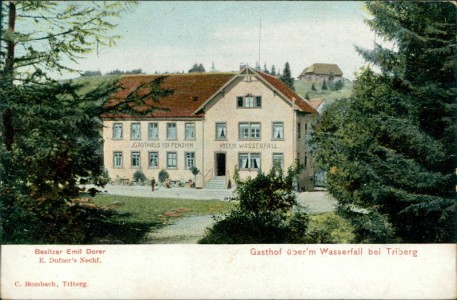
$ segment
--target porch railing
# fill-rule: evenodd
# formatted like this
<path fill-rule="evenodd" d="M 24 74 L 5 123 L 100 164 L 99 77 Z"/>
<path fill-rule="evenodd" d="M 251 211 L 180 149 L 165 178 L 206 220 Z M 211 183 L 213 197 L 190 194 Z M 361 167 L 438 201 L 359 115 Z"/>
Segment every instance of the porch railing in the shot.
<path fill-rule="evenodd" d="M 213 176 L 212 175 L 213 171 L 212 167 L 211 169 L 207 171 L 203 178 L 203 187 L 206 187 L 206 185 Z"/>

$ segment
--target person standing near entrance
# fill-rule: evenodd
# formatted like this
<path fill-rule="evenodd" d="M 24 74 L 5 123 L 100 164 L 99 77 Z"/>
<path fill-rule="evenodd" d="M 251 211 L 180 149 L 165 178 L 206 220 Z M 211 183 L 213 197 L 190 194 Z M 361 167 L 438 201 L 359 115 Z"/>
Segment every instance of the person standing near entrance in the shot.
<path fill-rule="evenodd" d="M 153 192 L 155 190 L 155 186 L 156 182 L 154 178 L 154 176 L 151 180 L 151 187 Z"/>

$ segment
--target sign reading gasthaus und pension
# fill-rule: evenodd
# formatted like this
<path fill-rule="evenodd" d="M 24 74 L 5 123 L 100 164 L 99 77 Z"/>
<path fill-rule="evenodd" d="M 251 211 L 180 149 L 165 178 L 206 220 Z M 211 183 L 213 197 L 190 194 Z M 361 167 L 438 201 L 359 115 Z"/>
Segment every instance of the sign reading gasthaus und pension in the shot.
<path fill-rule="evenodd" d="M 149 148 L 158 149 L 162 148 L 169 149 L 189 149 L 194 148 L 194 143 L 192 142 L 133 142 L 131 148 Z"/>

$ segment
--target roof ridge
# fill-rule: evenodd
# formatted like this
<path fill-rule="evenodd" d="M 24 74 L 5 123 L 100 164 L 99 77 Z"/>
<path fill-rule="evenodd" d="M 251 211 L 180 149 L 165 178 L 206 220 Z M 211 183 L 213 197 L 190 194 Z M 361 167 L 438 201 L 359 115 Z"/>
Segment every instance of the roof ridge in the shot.
<path fill-rule="evenodd" d="M 196 72 L 194 73 L 178 73 L 158 74 L 119 74 L 122 78 L 129 77 L 138 77 L 157 76 L 188 76 L 207 75 L 226 75 L 237 74 L 237 72 Z"/>

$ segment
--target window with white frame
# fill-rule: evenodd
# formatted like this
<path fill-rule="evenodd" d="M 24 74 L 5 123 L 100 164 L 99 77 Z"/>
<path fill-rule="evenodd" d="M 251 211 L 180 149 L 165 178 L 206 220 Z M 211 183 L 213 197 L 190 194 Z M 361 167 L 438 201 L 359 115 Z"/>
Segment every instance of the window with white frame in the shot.
<path fill-rule="evenodd" d="M 157 140 L 158 138 L 158 123 L 149 123 L 148 132 L 148 138 L 151 140 Z"/>
<path fill-rule="evenodd" d="M 237 107 L 240 108 L 257 108 L 261 107 L 262 101 L 262 97 L 260 96 L 254 96 L 250 94 L 249 94 L 245 96 L 238 96 L 237 99 Z"/>
<path fill-rule="evenodd" d="M 239 123 L 239 139 L 260 139 L 261 129 L 260 123 Z"/>
<path fill-rule="evenodd" d="M 122 139 L 123 135 L 123 128 L 122 123 L 114 123 L 113 126 L 113 139 Z"/>
<path fill-rule="evenodd" d="M 140 140 L 141 138 L 141 128 L 140 123 L 132 123 L 131 126 L 131 139 L 134 140 Z"/>
<path fill-rule="evenodd" d="M 114 168 L 122 168 L 123 160 L 123 156 L 122 152 L 118 151 L 117 151 L 113 153 L 113 164 Z"/>
<path fill-rule="evenodd" d="M 157 152 L 149 152 L 149 168 L 158 168 L 159 166 L 159 153 Z"/>
<path fill-rule="evenodd" d="M 297 138 L 300 139 L 301 135 L 301 123 L 297 123 Z"/>
<path fill-rule="evenodd" d="M 136 167 L 140 167 L 140 152 L 132 152 L 131 155 L 131 167 L 138 168 Z"/>
<path fill-rule="evenodd" d="M 239 165 L 240 169 L 244 170 L 249 169 L 259 169 L 261 168 L 261 164 L 260 153 L 240 153 L 239 156 Z"/>
<path fill-rule="evenodd" d="M 272 129 L 272 139 L 276 140 L 280 140 L 284 139 L 284 123 L 282 122 L 273 122 Z"/>
<path fill-rule="evenodd" d="M 284 154 L 282 153 L 273 153 L 273 166 L 278 166 L 282 169 L 284 169 Z"/>
<path fill-rule="evenodd" d="M 195 123 L 185 123 L 185 139 L 188 140 L 192 140 L 196 138 L 195 129 Z"/>
<path fill-rule="evenodd" d="M 177 128 L 176 123 L 167 123 L 167 139 L 172 140 L 176 140 L 177 138 Z"/>
<path fill-rule="evenodd" d="M 176 168 L 177 166 L 177 153 L 175 152 L 167 152 L 167 168 Z"/>
<path fill-rule="evenodd" d="M 227 138 L 227 132 L 226 123 L 216 123 L 216 140 L 226 140 Z"/>
<path fill-rule="evenodd" d="M 185 155 L 185 169 L 189 169 L 195 166 L 195 153 L 193 152 L 186 152 Z"/>

